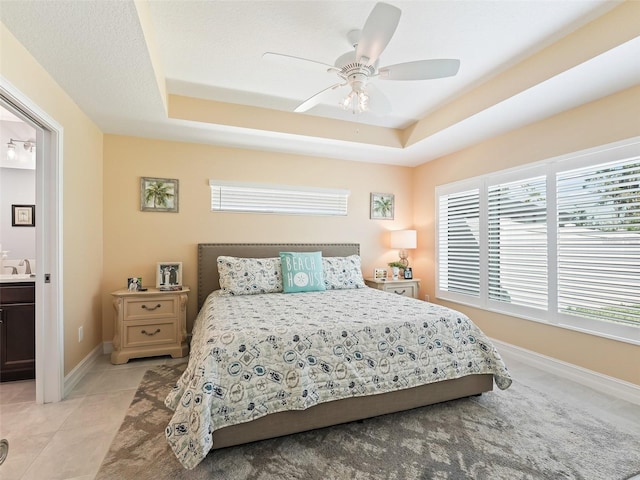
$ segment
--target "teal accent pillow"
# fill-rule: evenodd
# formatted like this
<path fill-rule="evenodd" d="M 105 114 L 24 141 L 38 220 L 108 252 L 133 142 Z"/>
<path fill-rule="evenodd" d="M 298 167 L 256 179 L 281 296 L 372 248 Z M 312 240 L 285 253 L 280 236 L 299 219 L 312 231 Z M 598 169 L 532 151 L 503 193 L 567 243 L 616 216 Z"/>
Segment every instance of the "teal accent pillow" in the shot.
<path fill-rule="evenodd" d="M 280 252 L 284 293 L 291 293 L 317 291 L 324 291 L 325 287 L 323 271 L 322 252 Z"/>

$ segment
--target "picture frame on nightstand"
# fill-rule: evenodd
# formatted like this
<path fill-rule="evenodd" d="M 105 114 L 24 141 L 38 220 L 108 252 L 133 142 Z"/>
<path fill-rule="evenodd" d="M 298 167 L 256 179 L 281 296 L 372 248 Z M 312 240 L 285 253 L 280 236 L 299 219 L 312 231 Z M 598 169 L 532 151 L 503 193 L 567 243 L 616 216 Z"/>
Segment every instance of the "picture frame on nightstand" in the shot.
<path fill-rule="evenodd" d="M 377 280 L 386 280 L 387 276 L 387 270 L 383 268 L 375 268 L 374 271 L 374 278 Z"/>
<path fill-rule="evenodd" d="M 129 277 L 127 283 L 127 290 L 131 292 L 136 291 L 140 291 L 142 288 L 142 277 Z"/>
<path fill-rule="evenodd" d="M 156 269 L 156 288 L 162 291 L 167 291 L 180 290 L 182 287 L 182 262 L 158 262 Z"/>
<path fill-rule="evenodd" d="M 404 279 L 413 279 L 412 267 L 405 267 L 404 270 Z"/>

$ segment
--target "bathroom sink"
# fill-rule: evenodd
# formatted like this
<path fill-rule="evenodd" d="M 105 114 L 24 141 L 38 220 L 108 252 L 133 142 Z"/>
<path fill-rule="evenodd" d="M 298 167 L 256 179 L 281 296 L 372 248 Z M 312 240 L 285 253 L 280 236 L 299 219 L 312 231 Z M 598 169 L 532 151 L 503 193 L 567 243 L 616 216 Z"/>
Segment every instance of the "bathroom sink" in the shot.
<path fill-rule="evenodd" d="M 2 283 L 19 282 L 23 282 L 28 281 L 35 282 L 35 274 L 0 274 L 0 282 Z"/>

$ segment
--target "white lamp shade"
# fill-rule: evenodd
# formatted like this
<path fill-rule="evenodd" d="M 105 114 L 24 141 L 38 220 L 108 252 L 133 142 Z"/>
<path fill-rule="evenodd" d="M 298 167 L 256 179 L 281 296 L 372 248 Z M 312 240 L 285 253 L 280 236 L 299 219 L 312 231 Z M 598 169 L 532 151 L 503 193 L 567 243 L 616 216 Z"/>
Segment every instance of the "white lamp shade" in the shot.
<path fill-rule="evenodd" d="M 417 246 L 417 234 L 416 230 L 401 230 L 397 231 L 390 231 L 390 241 L 392 249 L 415 249 Z"/>

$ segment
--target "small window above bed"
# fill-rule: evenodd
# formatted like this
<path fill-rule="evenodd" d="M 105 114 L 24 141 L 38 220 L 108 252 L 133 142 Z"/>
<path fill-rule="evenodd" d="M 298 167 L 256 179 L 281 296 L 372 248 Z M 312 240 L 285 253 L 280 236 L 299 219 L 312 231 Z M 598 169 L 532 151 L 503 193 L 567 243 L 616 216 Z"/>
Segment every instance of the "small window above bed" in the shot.
<path fill-rule="evenodd" d="M 211 211 L 218 211 L 315 215 L 325 215 L 346 216 L 350 191 L 346 190 L 298 186 L 221 181 L 210 179 L 209 183 L 211 188 Z"/>

